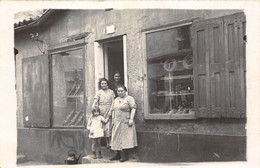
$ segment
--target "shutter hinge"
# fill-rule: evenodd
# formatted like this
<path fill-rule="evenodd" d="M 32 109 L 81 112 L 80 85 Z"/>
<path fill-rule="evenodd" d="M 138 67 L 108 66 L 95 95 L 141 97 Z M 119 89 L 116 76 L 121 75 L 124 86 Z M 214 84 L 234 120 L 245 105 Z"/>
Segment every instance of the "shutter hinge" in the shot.
<path fill-rule="evenodd" d="M 243 41 L 246 42 L 247 42 L 247 35 L 244 35 L 243 37 Z"/>

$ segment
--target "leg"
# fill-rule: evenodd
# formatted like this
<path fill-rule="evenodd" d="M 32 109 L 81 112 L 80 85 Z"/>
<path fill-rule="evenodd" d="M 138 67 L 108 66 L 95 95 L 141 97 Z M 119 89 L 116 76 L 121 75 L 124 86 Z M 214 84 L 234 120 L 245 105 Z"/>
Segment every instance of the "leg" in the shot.
<path fill-rule="evenodd" d="M 120 151 L 116 151 L 116 155 L 114 156 L 110 159 L 111 161 L 114 160 L 120 160 L 121 156 L 120 152 L 121 153 Z"/>
<path fill-rule="evenodd" d="M 105 137 L 106 145 L 107 148 L 111 147 L 110 146 L 110 137 Z"/>
<path fill-rule="evenodd" d="M 96 138 L 92 139 L 92 149 L 93 155 L 93 159 L 94 159 L 98 158 L 96 156 L 96 139 L 94 139 Z"/>
<path fill-rule="evenodd" d="M 102 158 L 101 151 L 101 138 L 97 138 L 96 141 L 97 139 L 97 146 L 98 154 L 98 158 Z"/>
<path fill-rule="evenodd" d="M 111 148 L 110 145 L 111 140 L 111 136 L 109 137 L 108 138 L 107 148 L 110 149 Z"/>
<path fill-rule="evenodd" d="M 124 162 L 128 160 L 129 159 L 128 156 L 128 149 L 123 149 L 121 153 L 121 157 L 120 162 Z"/>

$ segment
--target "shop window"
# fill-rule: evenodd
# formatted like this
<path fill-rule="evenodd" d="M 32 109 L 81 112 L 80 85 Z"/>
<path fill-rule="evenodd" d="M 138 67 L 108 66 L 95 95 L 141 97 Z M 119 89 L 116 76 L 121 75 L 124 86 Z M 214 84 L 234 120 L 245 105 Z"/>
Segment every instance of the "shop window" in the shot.
<path fill-rule="evenodd" d="M 53 121 L 53 127 L 78 127 L 83 126 L 84 122 L 84 90 L 84 68 L 83 49 L 78 49 L 74 50 L 65 51 L 51 55 L 52 69 L 52 87 Z"/>
<path fill-rule="evenodd" d="M 147 65 L 144 72 L 147 76 L 145 84 L 145 119 L 185 119 L 208 118 L 244 118 L 246 115 L 246 90 L 245 81 L 246 77 L 245 60 L 245 34 L 246 22 L 244 12 L 207 20 L 201 20 L 188 23 L 176 24 L 170 27 L 168 26 L 143 31 L 145 60 Z"/>
<path fill-rule="evenodd" d="M 146 118 L 152 117 L 159 118 L 195 118 L 194 109 L 194 98 L 193 75 L 193 58 L 191 50 L 191 45 L 190 30 L 191 24 L 189 23 L 183 25 L 157 30 L 145 32 L 147 71 L 147 93 L 148 99 L 147 105 L 148 113 L 146 113 Z"/>
<path fill-rule="evenodd" d="M 23 104 L 24 126 L 27 127 L 35 127 L 40 128 L 45 127 L 84 128 L 85 124 L 85 101 L 84 62 L 85 44 L 84 40 L 78 40 L 78 41 L 54 45 L 48 51 L 49 55 L 47 54 L 24 58 L 22 59 L 23 77 Z"/>

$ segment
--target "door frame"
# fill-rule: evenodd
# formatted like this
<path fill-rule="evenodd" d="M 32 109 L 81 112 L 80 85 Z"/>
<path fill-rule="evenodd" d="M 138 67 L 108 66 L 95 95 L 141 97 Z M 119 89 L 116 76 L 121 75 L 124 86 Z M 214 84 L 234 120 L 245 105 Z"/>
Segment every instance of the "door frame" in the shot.
<path fill-rule="evenodd" d="M 124 78 L 124 84 L 128 89 L 128 75 L 127 53 L 127 47 L 126 43 L 127 39 L 126 35 L 121 35 L 119 36 L 95 41 L 94 44 L 94 52 L 95 70 L 95 92 L 99 91 L 98 84 L 99 79 L 104 77 L 108 79 L 109 74 L 108 73 L 108 65 L 107 67 L 108 61 L 107 48 L 104 44 L 115 41 L 122 40 L 123 42 L 123 56 Z"/>

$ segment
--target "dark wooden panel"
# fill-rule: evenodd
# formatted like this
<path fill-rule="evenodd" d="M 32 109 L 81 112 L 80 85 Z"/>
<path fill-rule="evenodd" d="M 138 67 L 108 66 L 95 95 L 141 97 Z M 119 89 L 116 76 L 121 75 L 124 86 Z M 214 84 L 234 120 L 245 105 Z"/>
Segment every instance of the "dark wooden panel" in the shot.
<path fill-rule="evenodd" d="M 243 26 L 243 22 L 245 22 L 245 17 L 243 13 L 232 15 L 224 17 L 224 39 L 225 61 L 225 80 L 226 90 L 227 95 L 226 98 L 227 116 L 231 118 L 237 118 L 241 117 L 243 112 L 243 117 L 245 117 L 245 102 L 246 98 L 245 91 L 245 61 L 244 42 L 243 38 L 244 34 Z"/>
<path fill-rule="evenodd" d="M 223 45 L 223 17 L 219 17 L 221 18 L 216 18 L 198 22 L 193 28 L 194 37 L 193 41 L 194 59 L 194 64 L 196 65 L 194 68 L 195 103 L 195 107 L 198 107 L 197 117 L 209 117 L 211 118 L 225 116 L 225 100 L 224 71 L 225 69 Z M 205 78 L 204 82 L 202 79 L 203 74 Z M 205 96 L 205 99 L 201 99 L 202 95 Z M 202 105 L 204 109 L 200 109 L 201 104 Z M 205 100 L 205 105 L 201 102 Z M 203 89 L 205 93 L 201 93 Z M 205 85 L 201 83 L 205 82 Z M 196 88 L 199 90 L 196 92 Z M 197 93 L 198 95 L 196 98 Z"/>
<path fill-rule="evenodd" d="M 208 33 L 207 22 L 203 21 L 198 21 L 200 22 L 195 22 L 192 27 L 192 32 L 193 42 L 192 40 L 194 64 L 194 76 L 194 88 L 195 92 L 194 99 L 194 106 L 196 110 L 196 116 L 199 117 L 206 117 L 210 116 L 208 115 L 210 107 L 209 88 L 209 64 L 208 66 L 209 58 L 209 48 L 207 44 L 208 44 Z"/>
<path fill-rule="evenodd" d="M 220 55 L 222 47 L 221 49 L 221 43 L 220 43 L 222 40 L 222 27 L 218 25 L 217 26 L 213 26 L 212 29 L 213 29 L 212 33 L 213 37 L 213 42 L 215 43 L 211 44 L 215 47 L 213 47 L 214 51 L 213 49 L 214 56 L 214 60 L 211 60 L 215 63 L 219 63 L 221 60 L 221 55 Z M 211 64 L 211 61 L 210 62 Z"/>
<path fill-rule="evenodd" d="M 48 55 L 41 55 L 39 56 L 25 58 L 22 60 L 23 72 L 23 104 L 24 122 L 25 127 L 50 127 L 50 120 L 49 97 L 49 68 Z"/>
<path fill-rule="evenodd" d="M 211 106 L 212 104 L 212 109 L 215 108 L 220 108 L 221 106 L 221 99 L 223 95 L 222 95 L 220 91 L 221 89 L 221 80 L 220 73 L 218 72 L 213 74 L 212 73 L 211 82 L 211 96 L 212 102 Z"/>
<path fill-rule="evenodd" d="M 204 31 L 200 30 L 197 33 L 197 48 L 198 46 L 197 51 L 198 51 L 197 53 L 198 59 L 197 63 L 200 64 L 205 64 L 206 62 L 206 55 L 205 57 L 206 52 L 205 47 L 206 47 L 205 40 L 205 29 Z"/>
<path fill-rule="evenodd" d="M 228 23 L 227 26 L 227 30 L 228 46 L 227 48 L 228 52 L 228 60 L 231 60 L 231 62 L 234 58 L 234 52 L 235 46 L 234 48 L 235 40 L 235 36 L 234 32 L 235 28 L 234 23 L 230 22 L 232 23 Z"/>
<path fill-rule="evenodd" d="M 234 72 L 230 71 L 228 77 L 229 75 L 229 87 L 228 85 L 229 89 L 229 93 L 228 91 L 229 99 L 229 106 L 230 108 L 234 108 L 235 106 L 235 85 L 236 87 L 235 82 L 235 77 Z"/>
<path fill-rule="evenodd" d="M 207 96 L 205 91 L 206 85 L 206 75 L 199 75 L 198 78 L 198 108 L 206 108 L 207 106 L 206 97 L 207 99 L 206 95 Z"/>
<path fill-rule="evenodd" d="M 224 53 L 223 48 L 223 19 L 221 16 L 220 18 L 216 18 L 208 20 L 207 25 L 208 23 L 209 34 L 208 38 L 209 38 L 209 59 L 210 87 L 210 96 L 211 102 L 210 113 L 210 117 L 220 117 L 225 115 L 225 103 L 224 98 L 225 100 L 224 79 L 224 61 L 223 57 Z"/>

